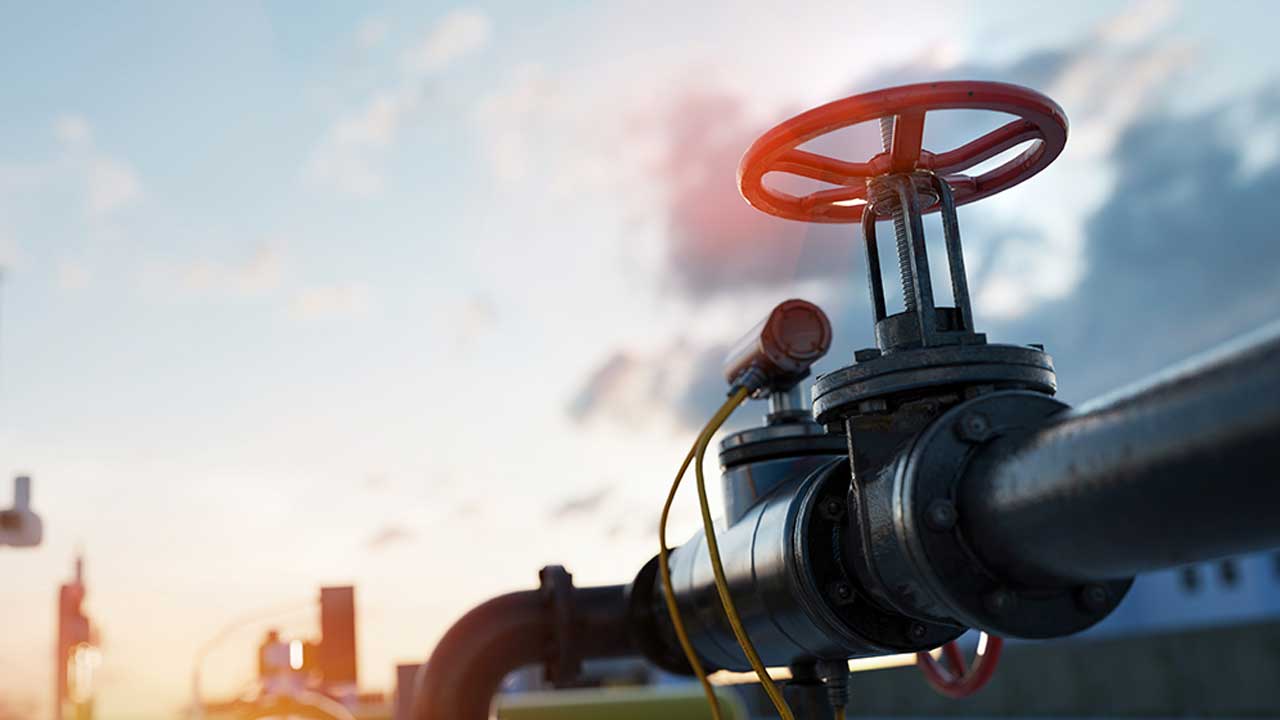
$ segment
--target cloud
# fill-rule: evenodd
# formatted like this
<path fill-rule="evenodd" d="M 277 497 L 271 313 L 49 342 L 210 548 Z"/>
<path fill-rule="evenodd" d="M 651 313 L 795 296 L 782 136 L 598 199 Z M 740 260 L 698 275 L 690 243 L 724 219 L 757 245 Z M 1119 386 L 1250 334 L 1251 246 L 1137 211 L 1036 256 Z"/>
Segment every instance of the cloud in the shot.
<path fill-rule="evenodd" d="M 379 530 L 365 542 L 365 549 L 375 552 L 382 551 L 390 547 L 412 541 L 416 536 L 415 532 L 401 525 L 387 525 Z"/>
<path fill-rule="evenodd" d="M 395 91 L 385 91 L 374 96 L 360 109 L 340 119 L 328 130 L 325 138 L 313 154 L 308 171 L 312 179 L 356 196 L 371 196 L 380 192 L 383 186 L 382 174 L 376 165 L 376 156 L 391 146 L 407 115 L 418 105 L 417 92 L 414 88 L 403 88 Z"/>
<path fill-rule="evenodd" d="M 92 137 L 92 130 L 87 120 L 81 116 L 75 115 L 64 115 L 55 120 L 54 128 L 55 134 L 59 141 L 66 145 L 74 145 L 91 142 Z"/>
<path fill-rule="evenodd" d="M 309 282 L 290 276 L 286 256 L 279 244 L 267 242 L 242 259 L 207 257 L 184 259 L 153 260 L 143 264 L 138 274 L 139 285 L 146 291 L 190 298 L 225 300 L 259 299 L 281 304 L 289 316 L 306 322 L 362 316 L 374 306 L 374 295 L 367 284 L 357 281 L 326 284 Z"/>
<path fill-rule="evenodd" d="M 665 275 L 679 291 L 695 299 L 705 299 L 722 292 L 732 292 L 751 287 L 775 287 L 804 278 L 824 277 L 844 272 L 857 243 L 851 229 L 795 222 L 768 216 L 747 205 L 738 192 L 735 180 L 740 157 L 760 130 L 745 115 L 742 102 L 732 96 L 711 92 L 689 92 L 681 96 L 668 111 L 665 126 L 666 151 L 653 179 L 667 189 L 665 200 L 666 230 Z"/>
<path fill-rule="evenodd" d="M 53 122 L 53 132 L 84 181 L 88 210 L 91 216 L 101 218 L 135 203 L 144 196 L 142 183 L 132 165 L 120 158 L 104 152 L 96 147 L 91 125 L 84 117 L 76 115 L 63 115 Z"/>
<path fill-rule="evenodd" d="M 294 293 L 290 307 L 292 314 L 296 317 L 308 320 L 313 320 L 364 315 L 372 306 L 372 295 L 367 285 L 360 283 L 342 283 L 329 285 L 318 285 L 299 289 Z"/>
<path fill-rule="evenodd" d="M 1178 13 L 1178 3 L 1173 0 L 1141 0 L 1131 4 L 1128 8 L 1102 23 L 1098 29 L 1098 36 L 1107 41 L 1125 43 L 1135 43 L 1144 41 L 1150 38 L 1159 30 L 1166 26 Z"/>
<path fill-rule="evenodd" d="M 266 243 L 240 262 L 205 257 L 188 260 L 173 260 L 151 261 L 143 266 L 139 277 L 145 286 L 190 295 L 228 297 L 247 297 L 264 295 L 281 288 L 284 277 L 284 257 L 280 247 Z"/>
<path fill-rule="evenodd" d="M 480 516 L 485 507 L 485 502 L 473 498 L 460 501 L 454 508 L 451 517 L 455 521 L 471 520 Z"/>
<path fill-rule="evenodd" d="M 1280 190 L 1280 165 L 1274 161 L 1243 179 L 1237 170 L 1245 153 L 1222 128 L 1231 118 L 1249 114 L 1266 115 L 1254 106 L 1275 103 L 1280 86 L 1273 86 L 1257 94 L 1186 116 L 1161 111 L 1125 128 L 1113 154 L 1117 170 L 1115 189 L 1106 202 L 1086 220 L 1088 273 L 1070 296 L 1042 308 L 1017 323 L 999 329 L 1001 335 L 1043 341 L 1055 358 L 1067 397 L 1078 401 L 1141 377 L 1276 317 L 1280 302 L 1280 248 L 1273 241 L 1280 210 L 1271 200 Z"/>
<path fill-rule="evenodd" d="M 387 489 L 390 485 L 390 479 L 386 473 L 378 472 L 368 474 L 363 481 L 363 487 L 371 492 L 381 492 Z"/>
<path fill-rule="evenodd" d="M 485 296 L 477 295 L 468 299 L 457 311 L 453 318 L 453 326 L 455 346 L 459 348 L 468 348 L 475 344 L 483 335 L 493 329 L 497 322 L 497 311 L 492 302 Z"/>
<path fill-rule="evenodd" d="M 723 400 L 726 387 L 721 368 L 729 346 L 720 343 L 701 347 L 683 339 L 679 339 L 656 352 L 616 351 L 603 360 L 583 384 L 567 408 L 567 414 L 574 421 L 583 424 L 604 421 L 633 428 L 674 422 L 676 428 L 700 427 Z"/>
<path fill-rule="evenodd" d="M 326 132 L 311 156 L 305 173 L 310 180 L 356 196 L 371 196 L 379 193 L 383 186 L 381 158 L 395 143 L 404 127 L 412 123 L 424 105 L 425 83 L 467 56 L 481 49 L 489 40 L 490 22 L 487 16 L 476 11 L 458 10 L 447 15 L 428 31 L 421 42 L 406 52 L 402 59 L 402 71 L 398 82 L 373 93 L 359 107 L 337 119 Z M 377 21 L 366 21 L 357 32 L 357 42 L 381 38 Z"/>
<path fill-rule="evenodd" d="M 361 22 L 356 31 L 355 38 L 357 46 L 360 50 L 367 51 L 374 49 L 382 45 L 389 34 L 390 24 L 385 18 L 367 18 Z"/>
<path fill-rule="evenodd" d="M 484 12 L 468 9 L 458 9 L 443 17 L 418 43 L 403 54 L 402 63 L 407 74 L 421 77 L 437 73 L 464 57 L 481 49 L 489 42 L 492 31 L 492 22 Z"/>
<path fill-rule="evenodd" d="M 55 272 L 55 281 L 58 288 L 64 291 L 76 291 L 86 288 L 91 284 L 93 277 L 92 268 L 83 261 L 65 258 L 58 261 Z"/>
<path fill-rule="evenodd" d="M 548 521 L 559 521 L 582 515 L 593 514 L 599 510 L 613 493 L 613 489 L 608 486 L 604 486 L 583 495 L 567 499 L 553 507 L 548 514 Z"/>
<path fill-rule="evenodd" d="M 24 263 L 24 259 L 23 254 L 14 236 L 4 225 L 0 225 L 0 272 L 11 269 Z"/>
<path fill-rule="evenodd" d="M 484 98 L 477 107 L 476 118 L 484 142 L 483 150 L 494 174 L 499 180 L 510 182 L 524 179 L 532 162 L 531 158 L 535 141 L 532 137 L 542 118 L 551 108 L 558 97 L 556 83 L 542 66 L 534 64 L 524 64 L 513 69 L 503 86 Z"/>
<path fill-rule="evenodd" d="M 103 215 L 132 204 L 142 197 L 141 183 L 132 168 L 126 162 L 107 156 L 100 156 L 93 159 L 89 167 L 88 178 L 88 203 L 90 212 L 97 215 Z"/>

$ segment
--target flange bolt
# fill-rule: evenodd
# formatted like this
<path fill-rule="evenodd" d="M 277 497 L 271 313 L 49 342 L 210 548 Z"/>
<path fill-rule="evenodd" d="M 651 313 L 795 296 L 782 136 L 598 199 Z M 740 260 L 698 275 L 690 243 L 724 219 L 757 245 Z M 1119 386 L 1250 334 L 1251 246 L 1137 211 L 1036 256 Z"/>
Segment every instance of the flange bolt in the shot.
<path fill-rule="evenodd" d="M 961 439 L 974 443 L 982 443 L 990 439 L 992 435 L 992 429 L 989 419 L 983 414 L 976 412 L 969 412 L 962 417 L 956 427 L 957 433 Z"/>
<path fill-rule="evenodd" d="M 936 499 L 928 505 L 926 512 L 926 522 L 931 529 L 940 532 L 946 532 L 951 530 L 955 527 L 957 520 L 957 512 L 955 506 L 946 499 Z"/>

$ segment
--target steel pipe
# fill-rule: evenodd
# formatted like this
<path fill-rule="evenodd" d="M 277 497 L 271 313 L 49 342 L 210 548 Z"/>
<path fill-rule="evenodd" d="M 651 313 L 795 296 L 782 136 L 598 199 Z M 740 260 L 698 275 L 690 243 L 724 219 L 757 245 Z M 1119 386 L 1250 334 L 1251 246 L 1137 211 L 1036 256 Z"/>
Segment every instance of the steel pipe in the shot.
<path fill-rule="evenodd" d="M 557 603 L 544 582 L 543 590 L 516 592 L 496 597 L 472 609 L 450 628 L 419 672 L 414 691 L 414 718 L 421 720 L 485 720 L 490 717 L 490 703 L 503 678 L 512 671 L 536 663 L 571 665 L 582 659 L 638 655 L 629 627 L 628 599 L 625 585 L 567 589 L 566 603 Z"/>
<path fill-rule="evenodd" d="M 1276 323 L 1134 386 L 1060 414 L 1042 427 L 991 441 L 972 461 L 959 487 L 959 515 L 964 536 L 988 569 L 1016 587 L 1053 587 L 1120 578 L 1177 565 L 1280 546 L 1280 323 Z"/>

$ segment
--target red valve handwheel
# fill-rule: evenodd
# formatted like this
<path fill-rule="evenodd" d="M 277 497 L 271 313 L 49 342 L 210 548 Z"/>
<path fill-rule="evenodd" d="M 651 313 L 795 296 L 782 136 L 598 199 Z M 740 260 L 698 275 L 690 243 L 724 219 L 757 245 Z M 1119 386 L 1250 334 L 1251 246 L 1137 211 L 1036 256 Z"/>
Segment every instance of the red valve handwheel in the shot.
<path fill-rule="evenodd" d="M 748 149 L 739 166 L 738 181 L 742 196 L 755 208 L 788 219 L 828 223 L 860 222 L 865 206 L 868 179 L 887 174 L 926 170 L 943 176 L 953 190 L 956 205 L 980 199 L 1016 185 L 1041 171 L 1063 151 L 1069 126 L 1063 110 L 1048 97 L 1024 87 L 997 82 L 955 81 L 901 86 L 849 97 L 805 112 L 769 130 Z M 1017 119 L 947 152 L 933 153 L 921 148 L 925 117 L 929 111 L 973 108 L 1017 115 Z M 863 162 L 849 162 L 797 149 L 801 144 L 838 129 L 889 116 L 896 117 L 891 149 Z M 765 186 L 762 178 L 770 172 L 787 173 L 842 186 L 797 197 Z M 1014 159 L 974 177 L 960 173 L 1028 140 L 1037 140 Z"/>
<path fill-rule="evenodd" d="M 1003 639 L 993 636 L 988 636 L 985 651 L 977 657 L 972 667 L 967 667 L 956 643 L 950 642 L 943 646 L 943 656 L 950 670 L 944 667 L 927 652 L 917 653 L 917 663 L 929 684 L 939 693 L 952 698 L 962 698 L 970 696 L 986 685 L 994 673 L 1002 650 Z"/>

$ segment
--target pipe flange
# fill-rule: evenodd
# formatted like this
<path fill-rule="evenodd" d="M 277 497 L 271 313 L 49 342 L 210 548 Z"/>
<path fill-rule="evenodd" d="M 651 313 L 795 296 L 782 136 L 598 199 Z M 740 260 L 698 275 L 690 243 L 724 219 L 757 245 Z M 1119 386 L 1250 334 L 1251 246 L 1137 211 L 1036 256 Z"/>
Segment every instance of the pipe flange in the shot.
<path fill-rule="evenodd" d="M 818 423 L 826 425 L 858 412 L 861 404 L 868 401 L 883 400 L 896 396 L 917 394 L 922 390 L 950 386 L 989 385 L 996 389 L 1023 389 L 1051 395 L 1056 391 L 1056 379 L 1052 358 L 1039 347 L 979 344 L 940 346 L 885 353 L 817 377 L 812 390 L 813 412 Z"/>
<path fill-rule="evenodd" d="M 546 679 L 557 687 L 573 681 L 580 673 L 582 661 L 576 645 L 573 630 L 573 596 L 574 588 L 571 574 L 562 565 L 550 565 L 539 570 L 540 591 L 550 608 L 554 631 L 554 655 L 545 659 Z"/>
<path fill-rule="evenodd" d="M 661 592 L 660 563 L 656 554 L 644 565 L 628 588 L 628 625 L 631 631 L 631 639 L 644 658 L 665 671 L 675 674 L 692 677 L 695 673 L 687 658 L 683 653 L 666 609 L 658 598 Z M 703 657 L 699 657 L 707 670 L 720 669 Z"/>
<path fill-rule="evenodd" d="M 849 460 L 844 458 L 818 471 L 821 475 L 798 509 L 800 520 L 796 524 L 796 546 L 801 549 L 804 562 L 796 564 L 797 572 L 805 575 L 805 584 L 813 590 L 809 611 L 824 618 L 830 627 L 837 628 L 882 653 L 905 653 L 926 651 L 956 639 L 967 630 L 952 623 L 925 621 L 884 608 L 875 602 L 844 564 L 840 553 L 812 551 L 817 548 L 840 548 L 845 546 L 844 535 L 850 532 L 846 518 L 848 485 L 851 472 Z"/>
<path fill-rule="evenodd" d="M 736 432 L 726 437 L 720 444 L 719 460 L 722 467 L 728 469 L 744 464 L 789 457 L 827 454 L 842 455 L 847 452 L 847 439 L 843 433 L 830 432 L 824 427 L 809 420 L 798 422 L 777 423 Z"/>
<path fill-rule="evenodd" d="M 969 460 L 982 445 L 1002 435 L 1037 426 L 1068 406 L 1043 394 L 1023 391 L 1006 391 L 984 395 L 962 403 L 943 414 L 920 435 L 898 467 L 892 506 L 895 533 L 908 561 L 905 566 L 926 585 L 927 597 L 916 597 L 916 601 L 934 602 L 927 612 L 951 617 L 965 624 L 1003 636 L 1040 639 L 1080 632 L 1106 617 L 1118 605 L 1132 584 L 1132 578 L 1057 589 L 1012 587 L 1002 583 L 993 569 L 985 567 L 967 545 L 960 528 L 965 508 L 957 502 L 957 490 Z"/>

